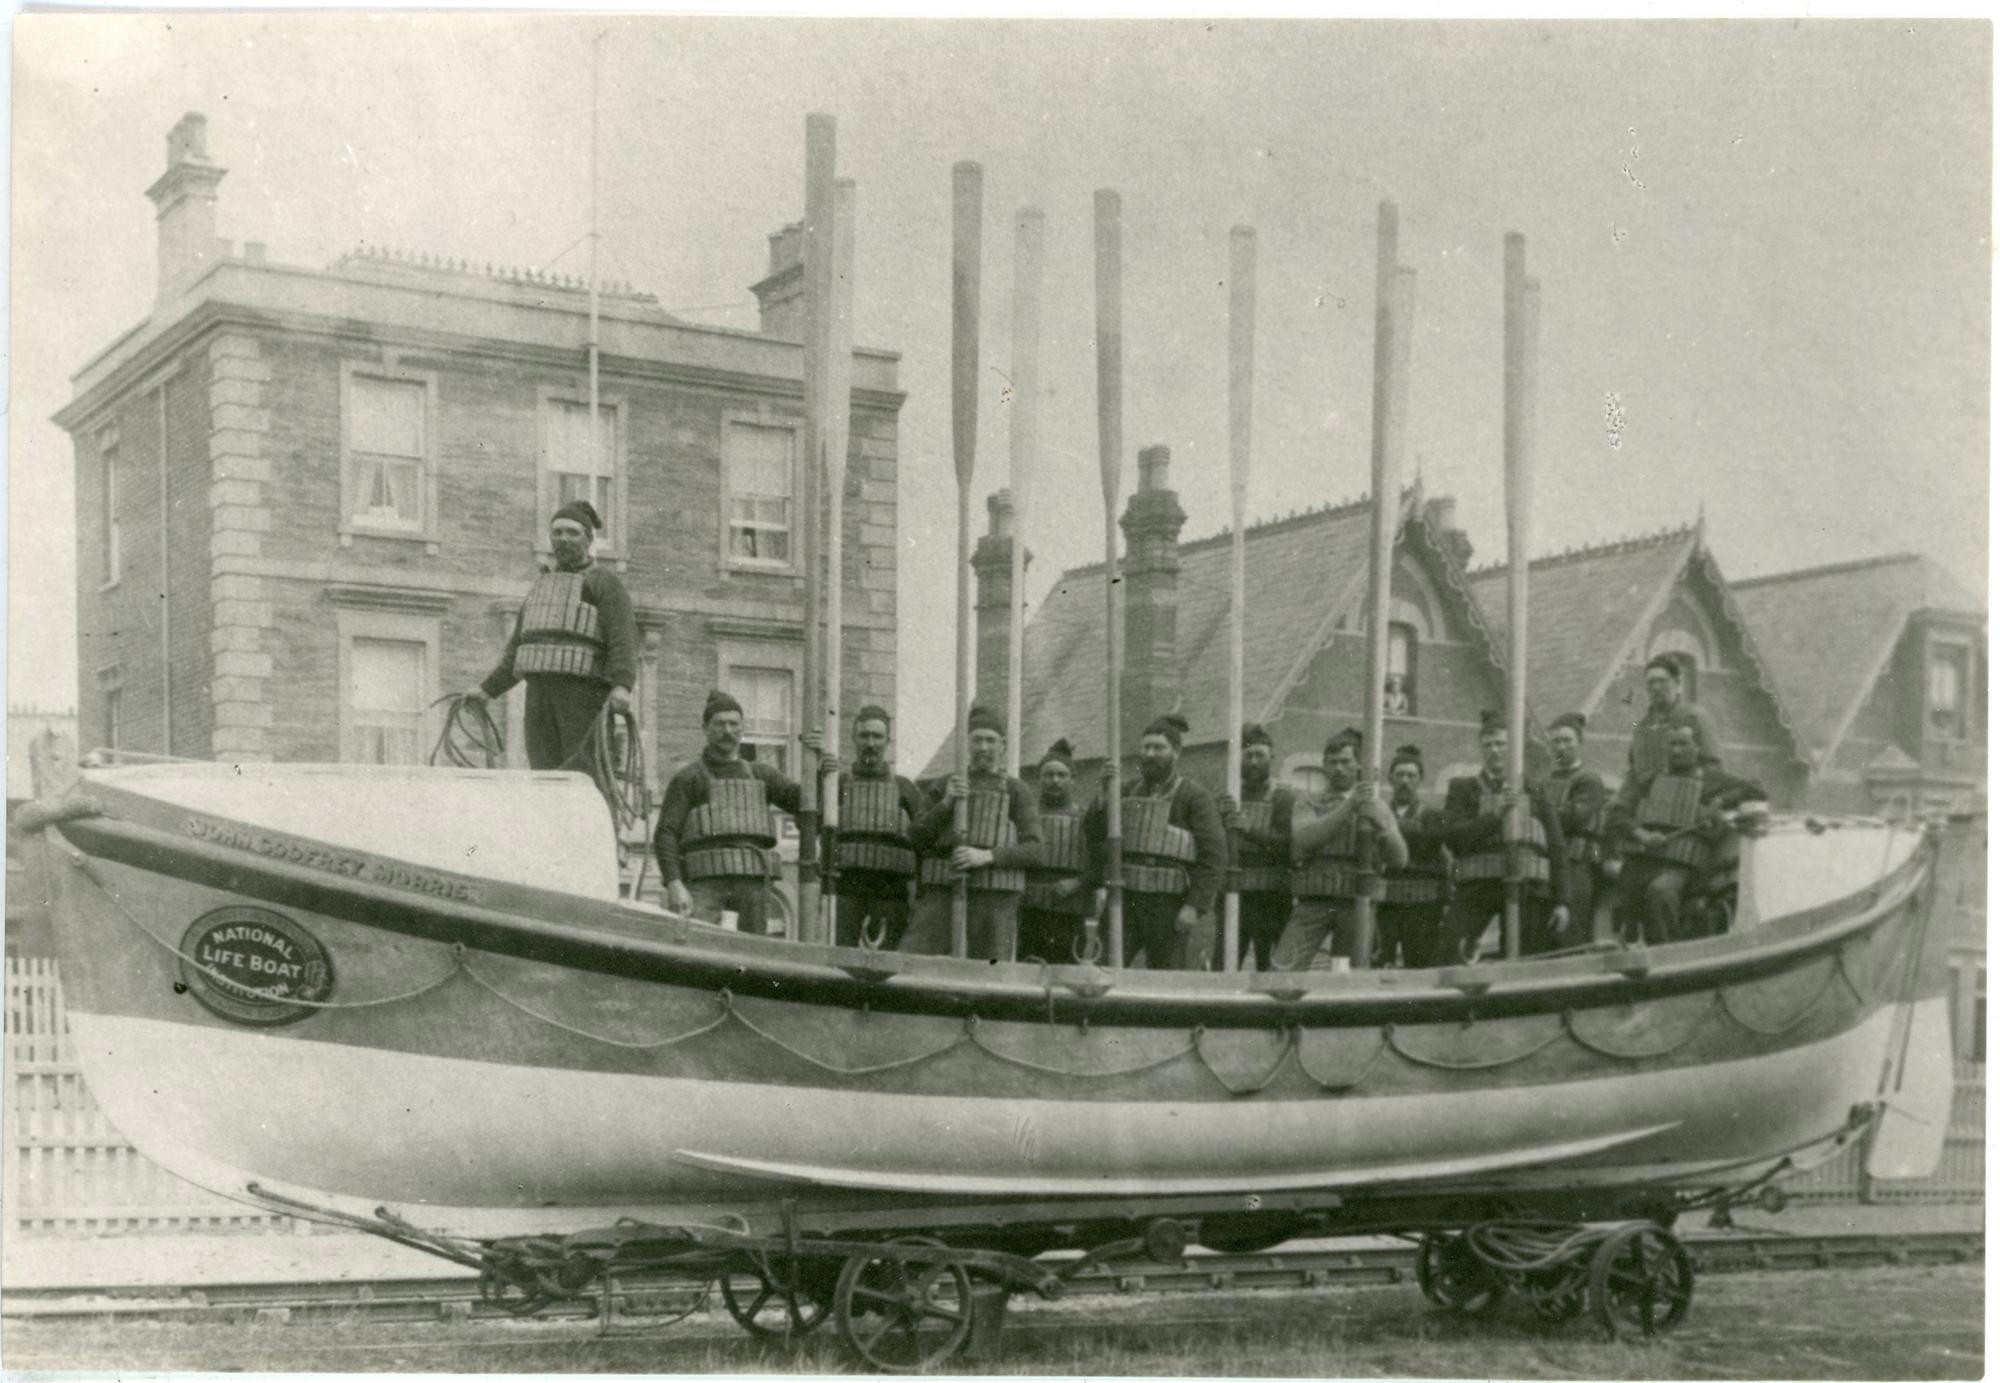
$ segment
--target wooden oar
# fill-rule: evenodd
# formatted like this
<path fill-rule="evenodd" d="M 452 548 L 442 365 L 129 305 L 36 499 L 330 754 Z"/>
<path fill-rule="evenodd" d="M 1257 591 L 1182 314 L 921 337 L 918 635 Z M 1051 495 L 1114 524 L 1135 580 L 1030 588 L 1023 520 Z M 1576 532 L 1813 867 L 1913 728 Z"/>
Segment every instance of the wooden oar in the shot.
<path fill-rule="evenodd" d="M 1120 690 L 1122 673 L 1122 634 L 1117 591 L 1119 570 L 1117 509 L 1122 467 L 1122 302 L 1121 203 L 1117 192 L 1101 188 L 1094 198 L 1098 439 L 1105 522 L 1106 694 L 1106 763 L 1110 770 L 1106 793 L 1105 885 L 1108 963 L 1113 969 L 1123 966 L 1123 923 Z"/>
<path fill-rule="evenodd" d="M 1538 284 L 1525 274 L 1525 237 L 1516 231 L 1505 235 L 1503 253 L 1503 456 L 1508 547 L 1508 646 L 1507 723 L 1509 736 L 1508 783 L 1517 803 L 1507 827 L 1508 838 L 1503 933 L 1505 956 L 1518 957 L 1521 943 L 1521 842 L 1526 837 L 1525 728 L 1525 692 L 1527 672 L 1528 574 L 1534 447 L 1535 350 L 1538 332 Z"/>
<path fill-rule="evenodd" d="M 836 755 L 842 738 L 842 692 L 844 601 L 844 493 L 850 429 L 853 335 L 852 313 L 856 188 L 852 179 L 838 179 L 835 188 L 828 329 L 829 348 L 822 432 L 827 515 L 824 655 L 825 685 L 822 741 Z M 824 836 L 822 906 L 808 917 L 812 929 L 805 940 L 823 945 L 836 935 L 828 915 L 837 908 L 838 858 L 835 843 L 840 823 L 839 778 L 830 774 L 820 779 Z"/>
<path fill-rule="evenodd" d="M 952 438 L 958 497 L 957 606 L 955 649 L 956 690 L 954 730 L 955 772 L 963 780 L 969 773 L 969 745 L 966 724 L 970 706 L 968 667 L 972 626 L 971 559 L 972 533 L 971 500 L 976 453 L 981 261 L 982 171 L 979 164 L 965 160 L 953 167 L 952 358 Z M 962 871 L 955 877 L 951 919 L 953 956 L 967 956 L 968 882 Z M 954 832 L 962 843 L 967 830 L 969 803 L 962 797 L 953 804 Z"/>
<path fill-rule="evenodd" d="M 1231 497 L 1231 562 L 1228 736 L 1225 773 L 1226 795 L 1241 799 L 1242 726 L 1244 714 L 1245 528 L 1251 455 L 1255 319 L 1256 231 L 1249 226 L 1235 226 L 1230 233 L 1229 260 L 1228 414 Z M 1241 881 L 1239 832 L 1231 827 L 1228 844 L 1228 869 L 1223 911 L 1223 970 L 1238 969 L 1241 919 L 1240 889 Z"/>
<path fill-rule="evenodd" d="M 802 515 L 800 553 L 804 590 L 801 728 L 815 728 L 822 724 L 820 612 L 822 599 L 821 548 L 818 516 L 825 459 L 831 360 L 831 310 L 835 206 L 835 122 L 832 116 L 816 113 L 807 116 L 803 278 L 805 317 L 803 377 L 805 450 L 801 469 L 800 504 Z M 819 751 L 805 746 L 799 778 L 804 786 L 798 820 L 797 911 L 786 931 L 794 939 L 812 937 L 819 925 L 820 891 L 818 871 Z"/>
<path fill-rule="evenodd" d="M 1006 722 L 1008 729 L 1007 774 L 1020 775 L 1023 731 L 1022 714 L 1026 540 L 1031 512 L 1038 447 L 1040 305 L 1044 219 L 1039 208 L 1021 208 L 1015 220 L 1010 425 L 1010 487 L 1014 504 L 1015 524 L 1010 557 Z"/>

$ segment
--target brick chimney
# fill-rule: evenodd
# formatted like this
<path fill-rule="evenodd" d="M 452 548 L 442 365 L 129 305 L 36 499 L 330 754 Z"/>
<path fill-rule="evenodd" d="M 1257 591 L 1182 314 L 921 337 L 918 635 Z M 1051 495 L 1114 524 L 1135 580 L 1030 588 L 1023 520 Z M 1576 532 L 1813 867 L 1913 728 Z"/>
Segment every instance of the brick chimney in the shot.
<path fill-rule="evenodd" d="M 1139 452 L 1139 486 L 1120 521 L 1127 540 L 1122 572 L 1124 608 L 1124 665 L 1121 690 L 1122 753 L 1134 753 L 1145 726 L 1158 715 L 1172 709 L 1178 698 L 1181 678 L 1177 664 L 1178 536 L 1187 517 L 1168 481 L 1170 448 L 1156 444 Z"/>
<path fill-rule="evenodd" d="M 978 540 L 972 559 L 976 583 L 975 687 L 977 701 L 999 713 L 1005 713 L 1009 664 L 1009 614 L 1012 591 L 1011 556 L 1016 537 L 1014 504 L 1010 490 L 1002 488 L 988 497 L 989 532 Z M 1009 726 L 1009 735 L 1018 734 L 1021 727 Z M 1024 553 L 1024 572 L 1031 555 Z"/>
<path fill-rule="evenodd" d="M 769 270 L 766 277 L 750 287 L 760 307 L 760 332 L 765 335 L 794 342 L 804 342 L 805 312 L 803 266 L 803 222 L 794 222 L 769 235 Z"/>
<path fill-rule="evenodd" d="M 145 194 L 155 203 L 158 228 L 158 302 L 164 303 L 179 295 L 215 262 L 228 256 L 228 244 L 216 236 L 216 190 L 226 171 L 210 162 L 206 151 L 206 116 L 191 112 L 184 115 L 167 135 L 167 168 Z"/>
<path fill-rule="evenodd" d="M 1424 502 L 1424 516 L 1439 533 L 1448 552 L 1462 571 L 1469 566 L 1472 553 L 1472 544 L 1467 534 L 1456 525 L 1456 500 L 1450 496 L 1442 496 Z"/>

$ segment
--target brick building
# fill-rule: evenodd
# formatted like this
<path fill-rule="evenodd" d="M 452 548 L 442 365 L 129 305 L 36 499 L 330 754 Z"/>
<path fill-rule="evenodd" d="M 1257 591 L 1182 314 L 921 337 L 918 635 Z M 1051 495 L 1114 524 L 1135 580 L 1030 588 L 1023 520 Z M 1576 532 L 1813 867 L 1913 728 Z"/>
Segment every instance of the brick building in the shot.
<path fill-rule="evenodd" d="M 636 701 L 655 782 L 699 745 L 699 707 L 708 686 L 728 686 L 745 704 L 750 743 L 783 761 L 799 728 L 803 585 L 799 558 L 803 367 L 798 228 L 772 235 L 770 274 L 756 285 L 763 329 L 751 332 L 686 323 L 627 287 L 601 294 L 600 440 L 592 446 L 587 387 L 588 292 L 575 280 L 361 249 L 320 270 L 271 262 L 257 243 L 236 247 L 216 236 L 217 167 L 206 155 L 204 118 L 189 114 L 169 134 L 167 168 L 148 191 L 159 213 L 159 292 L 148 317 L 85 364 L 59 416 L 76 449 L 81 742 L 201 758 L 417 762 L 430 751 L 439 695 L 471 684 L 492 666 L 546 546 L 548 514 L 566 497 L 589 496 L 607 519 L 596 556 L 623 574 L 636 608 L 643 650 Z M 895 704 L 897 356 L 856 349 L 846 512 L 845 696 Z M 520 764 L 519 692 L 496 705 Z"/>

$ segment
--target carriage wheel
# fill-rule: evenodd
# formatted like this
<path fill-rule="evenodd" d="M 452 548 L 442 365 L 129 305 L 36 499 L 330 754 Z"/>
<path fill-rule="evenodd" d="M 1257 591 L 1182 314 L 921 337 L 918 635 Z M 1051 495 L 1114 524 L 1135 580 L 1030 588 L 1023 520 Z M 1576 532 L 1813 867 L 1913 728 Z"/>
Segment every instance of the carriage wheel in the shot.
<path fill-rule="evenodd" d="M 1417 1263 L 1418 1282 L 1424 1296 L 1434 1304 L 1464 1315 L 1476 1315 L 1492 1307 L 1501 1298 L 1503 1285 L 1497 1273 L 1476 1254 L 1463 1234 L 1428 1233 L 1423 1236 Z"/>
<path fill-rule="evenodd" d="M 868 1365 L 886 1372 L 918 1372 L 947 1358 L 966 1342 L 973 1324 L 972 1288 L 966 1268 L 956 1263 L 938 1264 L 910 1261 L 895 1253 L 898 1244 L 941 1247 L 935 1239 L 912 1236 L 850 1258 L 840 1274 L 834 1297 L 834 1310 L 840 1335 Z"/>
<path fill-rule="evenodd" d="M 730 1315 L 753 1337 L 773 1341 L 796 1339 L 809 1334 L 824 1322 L 830 1310 L 830 1295 L 824 1282 L 815 1281 L 815 1275 L 795 1261 L 788 1265 L 772 1264 L 769 1270 L 747 1256 L 720 1277 L 721 1296 Z"/>
<path fill-rule="evenodd" d="M 1589 1304 L 1611 1339 L 1652 1337 L 1672 1329 L 1685 1318 L 1692 1298 L 1694 1277 L 1691 1261 L 1678 1240 L 1654 1224 L 1627 1225 L 1607 1238 L 1594 1253 L 1589 1270 Z"/>

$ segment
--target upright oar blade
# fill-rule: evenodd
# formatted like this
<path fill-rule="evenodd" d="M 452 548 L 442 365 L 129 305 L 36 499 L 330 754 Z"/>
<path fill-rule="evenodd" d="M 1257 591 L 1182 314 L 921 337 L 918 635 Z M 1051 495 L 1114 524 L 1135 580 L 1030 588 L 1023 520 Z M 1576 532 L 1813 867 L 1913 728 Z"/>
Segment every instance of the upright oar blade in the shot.
<path fill-rule="evenodd" d="M 1241 797 L 1242 726 L 1244 715 L 1245 526 L 1252 439 L 1256 268 L 1256 231 L 1246 225 L 1231 230 L 1229 253 L 1228 421 L 1231 498 L 1231 558 L 1228 741 L 1225 771 L 1226 793 Z M 1228 972 L 1238 968 L 1241 923 L 1239 837 L 1233 828 L 1229 840 L 1229 867 L 1224 898 L 1222 968 Z"/>
<path fill-rule="evenodd" d="M 1108 963 L 1115 968 L 1123 966 L 1123 886 L 1122 875 L 1120 686 L 1122 674 L 1122 634 L 1117 592 L 1119 574 L 1117 508 L 1122 466 L 1122 252 L 1121 201 L 1116 191 L 1100 190 L 1095 195 L 1095 259 L 1098 443 L 1105 516 L 1106 690 L 1106 762 L 1107 766 L 1105 872 Z"/>
<path fill-rule="evenodd" d="M 972 626 L 971 559 L 972 535 L 971 498 L 976 452 L 981 267 L 982 169 L 976 162 L 959 162 L 953 168 L 952 361 L 952 427 L 955 473 L 958 490 L 957 614 L 955 648 L 955 771 L 961 778 L 969 772 L 969 748 L 966 724 L 970 705 L 968 666 Z M 967 881 L 961 873 L 954 885 L 951 922 L 953 956 L 967 955 Z M 954 832 L 963 841 L 967 827 L 968 805 L 962 798 L 954 806 Z"/>
<path fill-rule="evenodd" d="M 1503 456 L 1508 547 L 1508 673 L 1506 715 L 1509 738 L 1508 785 L 1516 803 L 1507 823 L 1507 868 L 1503 938 L 1506 957 L 1519 956 L 1521 946 L 1521 913 L 1520 842 L 1526 837 L 1525 750 L 1528 617 L 1528 572 L 1534 443 L 1535 350 L 1538 331 L 1538 285 L 1526 276 L 1525 236 L 1515 231 L 1505 236 L 1503 258 Z"/>
<path fill-rule="evenodd" d="M 838 179 L 835 190 L 827 339 L 829 344 L 822 432 L 827 515 L 824 655 L 825 685 L 822 733 L 824 744 L 837 747 L 841 738 L 844 604 L 844 496 L 851 407 L 853 330 L 852 319 L 856 192 L 853 180 Z M 828 919 L 838 890 L 838 854 L 833 845 L 840 825 L 839 783 L 837 777 L 824 776 L 821 781 L 822 820 L 827 848 L 821 849 L 822 906 L 805 915 L 808 942 L 824 944 L 836 934 Z"/>
<path fill-rule="evenodd" d="M 818 519 L 825 461 L 830 394 L 832 290 L 834 247 L 836 125 L 831 115 L 808 115 L 804 239 L 804 293 L 805 301 L 804 374 L 805 450 L 800 498 L 802 515 L 800 554 L 805 602 L 800 725 L 813 729 L 822 725 L 822 545 Z M 787 929 L 792 938 L 812 937 L 819 925 L 819 753 L 809 748 L 803 754 L 800 778 L 805 786 L 799 817 L 797 910 Z"/>
<path fill-rule="evenodd" d="M 1010 559 L 1006 724 L 1009 728 L 1007 770 L 1011 777 L 1020 774 L 1023 732 L 1022 679 L 1023 675 L 1026 542 L 1034 496 L 1034 477 L 1039 445 L 1039 357 L 1044 215 L 1036 208 L 1022 208 L 1015 220 L 1012 320 L 1013 349 L 1010 414 L 1010 486 L 1016 512 Z"/>

